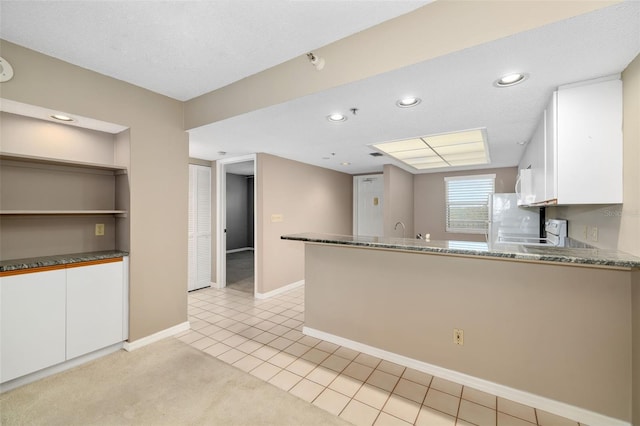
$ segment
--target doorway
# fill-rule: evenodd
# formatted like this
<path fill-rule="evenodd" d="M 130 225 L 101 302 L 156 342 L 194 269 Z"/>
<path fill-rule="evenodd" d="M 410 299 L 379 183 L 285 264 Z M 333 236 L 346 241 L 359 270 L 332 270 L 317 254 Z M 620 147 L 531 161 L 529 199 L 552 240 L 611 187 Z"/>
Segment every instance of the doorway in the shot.
<path fill-rule="evenodd" d="M 232 163 L 226 167 L 226 272 L 226 286 L 243 292 L 254 293 L 254 275 L 255 271 L 254 252 L 254 189 L 253 162 Z"/>
<path fill-rule="evenodd" d="M 355 235 L 368 236 L 375 236 L 382 237 L 384 233 L 383 210 L 384 178 L 383 174 L 377 174 L 373 175 L 368 175 L 354 176 L 353 231 Z"/>
<path fill-rule="evenodd" d="M 226 287 L 236 290 L 254 294 L 257 284 L 256 270 L 255 199 L 255 155 L 218 161 L 218 215 L 217 224 L 218 228 L 217 239 L 217 284 L 219 288 Z"/>

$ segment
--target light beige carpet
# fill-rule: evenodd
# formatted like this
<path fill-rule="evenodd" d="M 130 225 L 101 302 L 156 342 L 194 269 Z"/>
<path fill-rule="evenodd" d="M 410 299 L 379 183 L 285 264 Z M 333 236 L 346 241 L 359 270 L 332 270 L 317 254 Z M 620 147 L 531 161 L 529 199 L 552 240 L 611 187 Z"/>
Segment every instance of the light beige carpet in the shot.
<path fill-rule="evenodd" d="M 345 421 L 243 371 L 224 363 L 173 338 L 169 338 L 129 353 L 121 351 L 76 368 L 24 386 L 0 395 L 0 422 L 3 426 L 16 425 L 251 425 L 348 425 Z"/>

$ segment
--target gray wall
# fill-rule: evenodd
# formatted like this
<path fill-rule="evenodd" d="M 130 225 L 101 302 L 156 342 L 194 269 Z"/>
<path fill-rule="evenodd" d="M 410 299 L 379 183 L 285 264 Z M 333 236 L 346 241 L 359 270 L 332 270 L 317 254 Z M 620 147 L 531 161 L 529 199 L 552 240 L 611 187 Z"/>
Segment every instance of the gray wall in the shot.
<path fill-rule="evenodd" d="M 244 248 L 253 247 L 253 223 L 254 219 L 253 208 L 253 179 L 246 176 L 226 173 L 226 206 L 227 230 L 226 239 L 227 250 L 231 250 Z"/>
<path fill-rule="evenodd" d="M 415 176 L 401 168 L 388 164 L 383 166 L 384 182 L 384 200 L 383 204 L 384 236 L 389 237 L 401 237 L 412 238 L 415 236 L 414 229 L 414 217 L 415 213 L 414 202 L 414 184 Z M 399 224 L 398 229 L 394 229 L 397 222 L 401 222 L 405 225 L 404 234 L 403 229 Z"/>
<path fill-rule="evenodd" d="M 308 232 L 339 234 L 352 234 L 353 179 L 351 175 L 298 162 L 267 154 L 259 153 L 257 157 L 257 174 L 256 179 L 257 200 L 256 213 L 258 218 L 256 267 L 257 293 L 263 294 L 304 279 L 304 246 L 298 242 L 281 240 L 281 235 Z"/>

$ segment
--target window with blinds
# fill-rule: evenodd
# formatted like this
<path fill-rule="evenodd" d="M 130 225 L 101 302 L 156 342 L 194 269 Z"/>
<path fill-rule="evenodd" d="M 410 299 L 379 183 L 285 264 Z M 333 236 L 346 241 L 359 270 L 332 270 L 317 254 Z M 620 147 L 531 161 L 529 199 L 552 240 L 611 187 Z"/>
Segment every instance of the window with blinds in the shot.
<path fill-rule="evenodd" d="M 486 233 L 488 228 L 489 215 L 488 204 L 489 197 L 494 193 L 495 187 L 495 174 L 489 175 L 479 175 L 467 176 L 445 177 L 446 195 L 446 232 L 469 233 Z"/>

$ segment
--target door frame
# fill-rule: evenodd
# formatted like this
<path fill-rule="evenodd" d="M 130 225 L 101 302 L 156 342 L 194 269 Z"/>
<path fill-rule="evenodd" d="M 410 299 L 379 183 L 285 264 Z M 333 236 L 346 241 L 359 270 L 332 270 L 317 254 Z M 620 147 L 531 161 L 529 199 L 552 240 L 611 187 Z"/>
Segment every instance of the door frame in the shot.
<path fill-rule="evenodd" d="M 257 244 L 258 227 L 257 212 L 257 154 L 251 154 L 250 155 L 221 159 L 216 161 L 216 288 L 222 288 L 226 287 L 226 183 L 226 166 L 230 164 L 253 161 L 254 177 L 254 245 L 254 295 L 257 294 L 257 290 L 259 281 L 257 262 L 259 248 Z"/>

